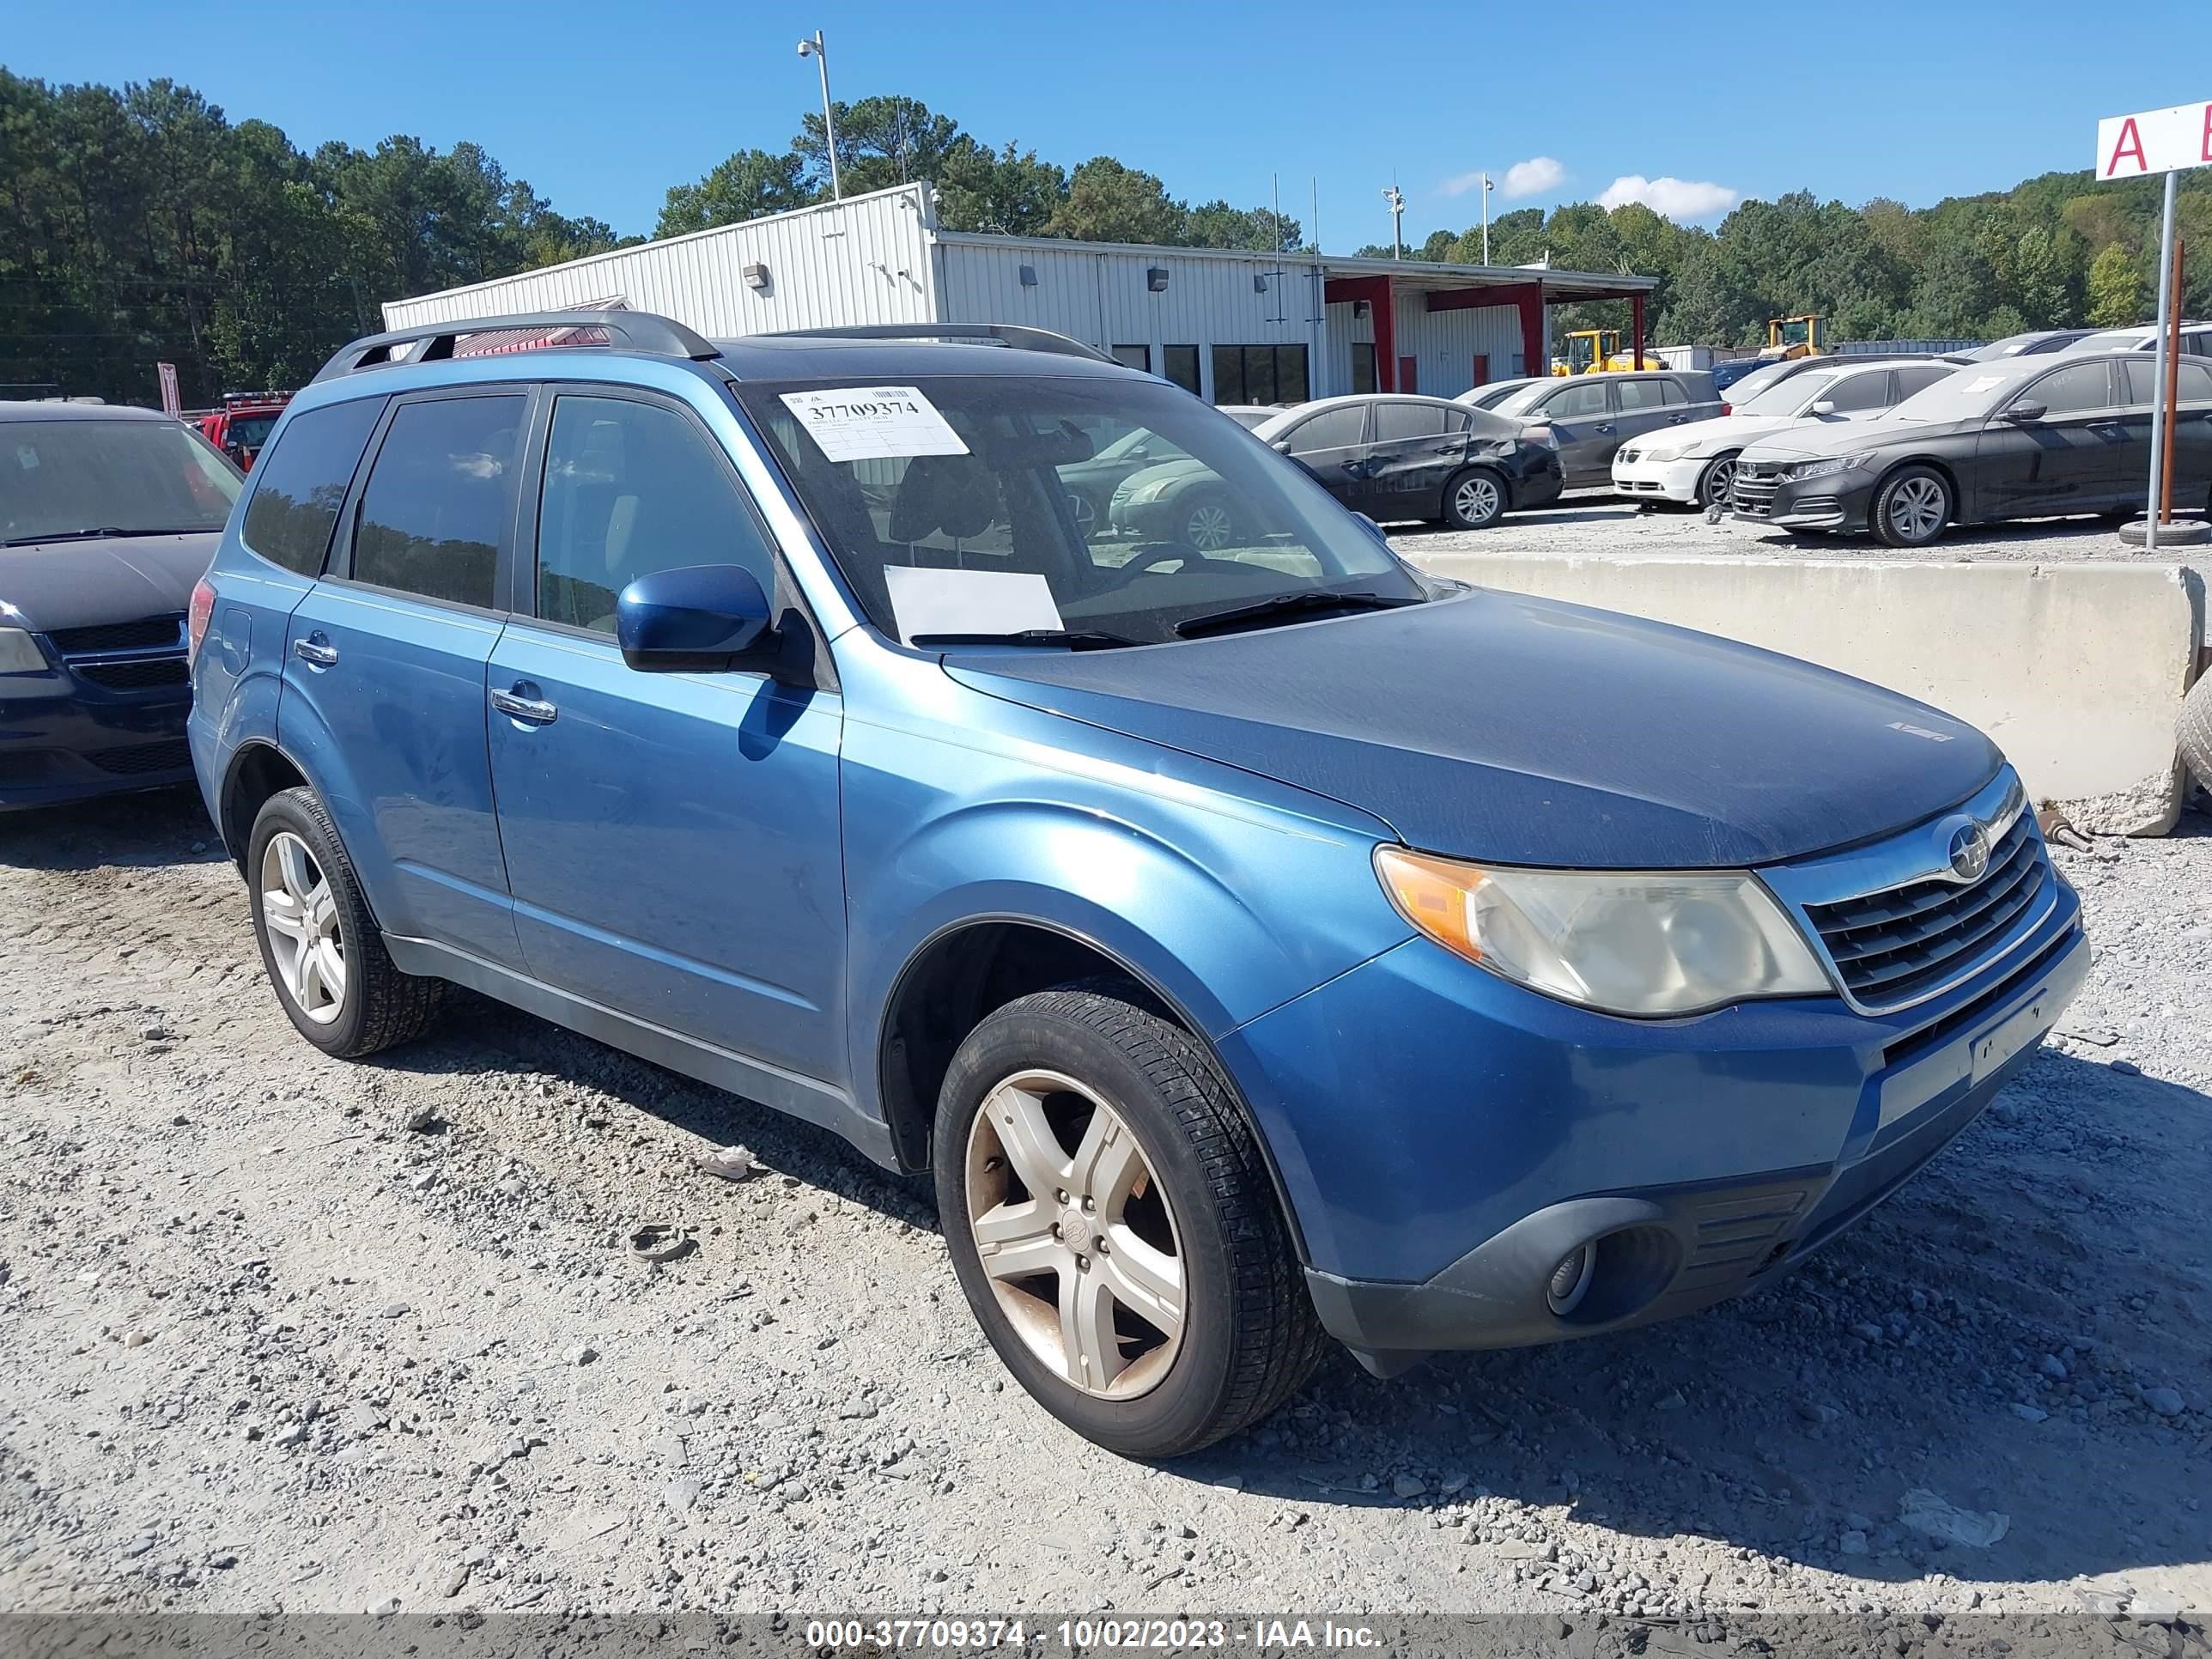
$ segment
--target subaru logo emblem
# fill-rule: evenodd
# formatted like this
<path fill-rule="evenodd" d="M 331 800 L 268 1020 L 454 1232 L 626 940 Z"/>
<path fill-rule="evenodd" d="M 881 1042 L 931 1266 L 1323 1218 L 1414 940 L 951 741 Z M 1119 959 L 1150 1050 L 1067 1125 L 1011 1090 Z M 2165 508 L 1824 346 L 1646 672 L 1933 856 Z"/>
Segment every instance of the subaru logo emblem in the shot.
<path fill-rule="evenodd" d="M 1978 822 L 1962 827 L 1954 834 L 1949 842 L 1948 857 L 1952 873 L 1961 882 L 1974 882 L 1984 873 L 1989 865 L 1990 847 L 1986 832 Z"/>

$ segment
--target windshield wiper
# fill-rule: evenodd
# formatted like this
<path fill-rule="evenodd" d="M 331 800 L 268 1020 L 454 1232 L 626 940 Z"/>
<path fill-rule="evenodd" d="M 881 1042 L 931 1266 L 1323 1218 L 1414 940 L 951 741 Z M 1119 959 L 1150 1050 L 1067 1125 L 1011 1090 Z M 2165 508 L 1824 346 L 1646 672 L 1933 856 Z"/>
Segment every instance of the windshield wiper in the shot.
<path fill-rule="evenodd" d="M 81 539 L 155 537 L 190 532 L 163 529 L 132 529 L 118 526 L 97 526 L 79 528 L 11 538 L 0 543 L 0 546 L 13 547 Z"/>
<path fill-rule="evenodd" d="M 1232 629 L 1249 623 L 1258 623 L 1307 612 L 1346 610 L 1380 610 L 1423 603 L 1420 597 L 1390 595 L 1370 592 L 1309 591 L 1291 593 L 1191 617 L 1176 624 L 1174 630 L 1179 637 L 1188 638 Z"/>
<path fill-rule="evenodd" d="M 908 643 L 923 648 L 972 645 L 1008 645 L 1020 647 L 1061 647 L 1073 650 L 1115 648 L 1135 646 L 1142 641 L 1103 631 L 1036 629 L 1007 633 L 963 632 L 927 633 L 913 636 Z"/>

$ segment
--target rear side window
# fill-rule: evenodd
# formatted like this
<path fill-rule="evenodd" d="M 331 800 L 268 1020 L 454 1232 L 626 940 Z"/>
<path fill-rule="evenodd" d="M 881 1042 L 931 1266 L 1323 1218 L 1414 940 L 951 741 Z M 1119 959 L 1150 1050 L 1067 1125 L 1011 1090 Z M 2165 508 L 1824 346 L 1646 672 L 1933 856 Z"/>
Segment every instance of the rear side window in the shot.
<path fill-rule="evenodd" d="M 740 564 L 752 572 L 769 595 L 776 590 L 772 557 L 756 520 L 704 435 L 688 418 L 662 406 L 614 398 L 562 396 L 555 404 L 539 519 L 538 611 L 544 620 L 612 633 L 617 597 L 629 580 L 663 569 L 706 564 Z"/>
<path fill-rule="evenodd" d="M 1897 371 L 1899 386 L 1899 400 L 1903 400 L 1948 377 L 1953 371 L 1949 367 L 1939 366 L 1908 367 Z"/>
<path fill-rule="evenodd" d="M 350 575 L 359 581 L 442 601 L 494 609 L 495 571 L 512 515 L 527 399 L 520 394 L 439 399 L 404 404 L 397 411 L 371 468 L 356 533 Z"/>
<path fill-rule="evenodd" d="M 1445 430 L 1444 410 L 1434 405 L 1388 402 L 1376 407 L 1376 441 L 1382 442 L 1409 440 L 1443 435 Z"/>
<path fill-rule="evenodd" d="M 2122 365 L 2127 381 L 2129 404 L 2148 406 L 2160 400 L 2155 361 L 2130 361 Z M 2212 399 L 2212 370 L 2201 363 L 2179 360 L 2177 396 L 2180 402 L 2197 402 Z"/>
<path fill-rule="evenodd" d="M 1664 380 L 1660 383 L 1663 404 L 1672 406 L 1677 405 L 1686 406 L 1691 400 L 1680 383 L 1671 380 Z"/>
<path fill-rule="evenodd" d="M 1624 411 L 1662 407 L 1665 402 L 1665 383 L 1656 380 L 1624 380 L 1619 383 L 1620 406 Z"/>
<path fill-rule="evenodd" d="M 384 405 L 384 399 L 373 398 L 330 405 L 295 415 L 278 444 L 260 459 L 252 474 L 253 491 L 240 532 L 246 545 L 257 555 L 296 574 L 314 577 L 321 573 L 337 520 L 363 450 Z"/>

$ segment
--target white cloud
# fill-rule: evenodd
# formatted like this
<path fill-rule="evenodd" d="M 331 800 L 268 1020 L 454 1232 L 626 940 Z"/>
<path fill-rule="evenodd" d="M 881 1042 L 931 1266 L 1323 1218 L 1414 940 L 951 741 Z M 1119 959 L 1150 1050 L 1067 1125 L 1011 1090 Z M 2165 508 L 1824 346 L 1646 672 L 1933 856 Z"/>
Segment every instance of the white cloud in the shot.
<path fill-rule="evenodd" d="M 1553 157 L 1539 156 L 1512 164 L 1502 176 L 1492 176 L 1493 187 L 1506 198 L 1517 198 L 1542 193 L 1556 188 L 1567 177 L 1564 165 Z M 1477 170 L 1447 179 L 1438 186 L 1441 195 L 1455 197 L 1480 188 L 1484 174 Z"/>
<path fill-rule="evenodd" d="M 1626 175 L 1617 178 L 1598 198 L 1599 204 L 1608 210 L 1633 202 L 1645 204 L 1664 217 L 1680 222 L 1705 219 L 1728 210 L 1740 199 L 1740 191 L 1710 181 L 1688 181 L 1667 175 L 1655 179 L 1638 175 Z"/>
<path fill-rule="evenodd" d="M 1540 155 L 1515 164 L 1507 169 L 1501 184 L 1501 193 L 1508 198 L 1521 198 L 1552 191 L 1565 179 L 1565 169 L 1559 161 L 1552 157 Z"/>

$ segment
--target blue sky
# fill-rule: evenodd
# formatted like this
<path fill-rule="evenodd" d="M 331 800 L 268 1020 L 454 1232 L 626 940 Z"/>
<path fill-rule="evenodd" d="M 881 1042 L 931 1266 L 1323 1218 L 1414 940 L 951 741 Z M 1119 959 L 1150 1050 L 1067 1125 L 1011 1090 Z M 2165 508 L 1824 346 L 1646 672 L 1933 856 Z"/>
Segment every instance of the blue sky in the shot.
<path fill-rule="evenodd" d="M 907 92 L 994 144 L 1012 138 L 1066 166 L 1102 152 L 1160 174 L 1176 196 L 1261 205 L 1279 173 L 1284 210 L 1304 220 L 1317 179 L 1322 240 L 1334 251 L 1389 238 L 1381 191 L 1395 175 L 1407 195 L 1407 240 L 1476 222 L 1480 195 L 1454 185 L 1483 168 L 1527 187 L 1492 209 L 1642 197 L 1684 219 L 1712 223 L 1730 200 L 1804 187 L 1852 203 L 1886 194 L 1917 206 L 2090 161 L 2095 118 L 2212 95 L 2212 14 L 2204 0 L 2147 0 L 2125 9 L 2034 0 L 1852 0 L 1844 7 L 1717 3 L 1553 6 L 1135 3 L 759 4 L 544 0 L 528 5 L 386 0 L 337 9 L 313 1 L 94 0 L 88 4 L 11 6 L 0 60 L 21 75 L 112 83 L 167 76 L 199 88 L 235 118 L 272 120 L 302 147 L 413 132 L 441 148 L 474 138 L 563 210 L 649 232 L 664 192 L 739 147 L 784 148 L 818 94 L 813 67 L 793 52 L 799 34 L 825 29 L 836 96 Z"/>

